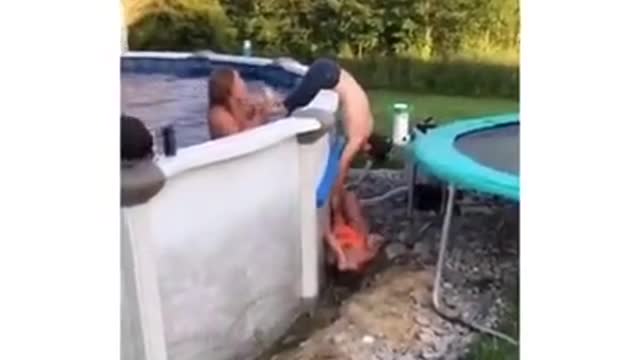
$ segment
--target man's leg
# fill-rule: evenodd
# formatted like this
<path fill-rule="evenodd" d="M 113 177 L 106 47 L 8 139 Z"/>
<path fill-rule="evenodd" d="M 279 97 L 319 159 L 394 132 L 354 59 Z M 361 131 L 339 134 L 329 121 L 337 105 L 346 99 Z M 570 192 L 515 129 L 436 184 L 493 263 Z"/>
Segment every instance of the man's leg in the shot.
<path fill-rule="evenodd" d="M 322 90 L 333 89 L 338 84 L 340 77 L 341 69 L 337 63 L 328 59 L 318 59 L 310 66 L 307 72 L 302 79 L 301 83 L 287 97 L 283 102 L 283 104 L 289 114 L 299 107 L 303 107 L 310 103 L 317 94 Z"/>

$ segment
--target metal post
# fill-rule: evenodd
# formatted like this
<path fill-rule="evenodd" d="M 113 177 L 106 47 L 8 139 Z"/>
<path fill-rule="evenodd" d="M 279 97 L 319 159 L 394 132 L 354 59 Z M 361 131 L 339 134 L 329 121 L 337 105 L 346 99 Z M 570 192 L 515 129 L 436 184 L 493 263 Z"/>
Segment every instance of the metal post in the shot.
<path fill-rule="evenodd" d="M 440 188 L 443 200 L 440 205 L 441 205 L 439 211 L 439 215 L 443 216 L 446 210 L 446 203 L 445 199 L 447 199 L 448 189 L 447 185 L 443 183 L 440 183 Z"/>
<path fill-rule="evenodd" d="M 413 222 L 414 204 L 414 199 L 415 187 L 417 175 L 417 164 L 414 162 L 412 162 L 409 168 L 409 175 L 408 204 L 407 213 L 411 223 Z"/>
<path fill-rule="evenodd" d="M 417 162 L 412 162 L 409 167 L 409 176 L 408 199 L 408 205 L 407 212 L 409 221 L 408 225 L 409 229 L 408 230 L 407 239 L 406 239 L 408 243 L 413 243 L 417 240 L 415 239 L 414 226 L 414 204 L 415 190 L 417 174 Z"/>
<path fill-rule="evenodd" d="M 449 238 L 455 198 L 456 189 L 453 184 L 448 184 L 448 193 L 440 243 L 438 258 L 432 296 L 432 302 L 435 312 L 446 319 L 457 322 L 477 331 L 502 339 L 518 347 L 518 342 L 510 336 L 483 326 L 481 326 L 472 322 L 468 322 L 457 316 L 450 315 L 441 307 L 440 300 L 440 288 L 442 280 L 442 274 L 444 269 L 446 254 L 446 249 Z"/>
<path fill-rule="evenodd" d="M 446 253 L 446 249 L 449 238 L 449 235 L 453 211 L 456 190 L 454 185 L 449 184 L 448 189 L 448 193 L 444 218 L 441 237 L 440 241 L 440 245 L 436 269 L 436 273 L 434 282 L 433 299 L 433 304 L 436 309 L 440 309 L 439 296 L 442 275 Z"/>

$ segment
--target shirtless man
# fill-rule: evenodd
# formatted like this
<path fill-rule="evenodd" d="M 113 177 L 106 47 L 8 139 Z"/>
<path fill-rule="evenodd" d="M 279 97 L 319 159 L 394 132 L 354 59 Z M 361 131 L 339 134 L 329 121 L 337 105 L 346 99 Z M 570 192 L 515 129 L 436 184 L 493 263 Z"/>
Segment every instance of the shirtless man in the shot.
<path fill-rule="evenodd" d="M 366 93 L 349 72 L 343 69 L 334 61 L 327 59 L 318 59 L 309 68 L 298 87 L 284 100 L 283 105 L 289 114 L 297 108 L 306 105 L 317 95 L 320 90 L 334 90 L 338 95 L 342 113 L 343 128 L 347 141 L 340 160 L 339 173 L 332 191 L 331 206 L 334 228 L 347 224 L 364 236 L 369 236 L 368 227 L 363 225 L 365 223 L 357 199 L 354 194 L 346 191 L 345 184 L 348 173 L 354 158 L 359 151 L 368 152 L 371 148 L 370 139 L 373 133 L 374 124 L 369 101 Z M 339 244 L 340 240 L 332 231 L 326 231 L 325 235 L 330 246 L 334 251 L 338 261 L 338 269 L 343 270 L 357 270 L 361 264 L 371 259 L 378 251 L 379 246 L 367 243 L 358 256 L 349 256 Z"/>
<path fill-rule="evenodd" d="M 342 113 L 343 127 L 347 140 L 340 162 L 340 172 L 334 188 L 332 206 L 337 210 L 340 206 L 340 201 L 344 198 L 345 180 L 352 162 L 357 153 L 361 151 L 367 152 L 369 148 L 369 139 L 373 132 L 374 124 L 369 101 L 366 93 L 349 72 L 343 69 L 334 61 L 327 59 L 318 59 L 310 66 L 301 83 L 283 102 L 284 108 L 290 113 L 297 108 L 307 105 L 321 90 L 334 90 L 338 95 Z"/>

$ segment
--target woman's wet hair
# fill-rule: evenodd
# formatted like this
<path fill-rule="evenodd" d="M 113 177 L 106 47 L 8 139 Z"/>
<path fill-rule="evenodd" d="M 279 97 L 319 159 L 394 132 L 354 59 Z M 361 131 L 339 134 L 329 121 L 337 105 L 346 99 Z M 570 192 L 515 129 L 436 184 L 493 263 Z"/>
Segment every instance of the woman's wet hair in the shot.
<path fill-rule="evenodd" d="M 374 161 L 379 162 L 387 161 L 386 160 L 393 146 L 390 138 L 374 132 L 370 135 L 368 139 L 368 143 L 370 147 L 367 153 Z"/>
<path fill-rule="evenodd" d="M 236 71 L 230 67 L 223 67 L 212 71 L 209 77 L 208 84 L 209 108 L 216 106 L 220 106 L 227 107 L 229 98 L 230 98 L 235 78 Z"/>
<path fill-rule="evenodd" d="M 152 157 L 153 153 L 153 138 L 149 131 L 140 119 L 130 116 L 122 114 L 120 118 L 121 124 L 121 151 L 121 160 L 130 161 L 142 160 Z"/>

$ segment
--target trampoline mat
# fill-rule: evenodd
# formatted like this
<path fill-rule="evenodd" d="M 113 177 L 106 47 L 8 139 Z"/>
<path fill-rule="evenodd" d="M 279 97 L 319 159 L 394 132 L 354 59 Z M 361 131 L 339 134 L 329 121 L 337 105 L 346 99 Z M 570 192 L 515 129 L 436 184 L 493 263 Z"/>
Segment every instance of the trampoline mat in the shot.
<path fill-rule="evenodd" d="M 489 128 L 472 132 L 459 136 L 455 141 L 454 145 L 458 151 L 469 157 L 478 163 L 496 170 L 519 176 L 519 123 Z"/>

